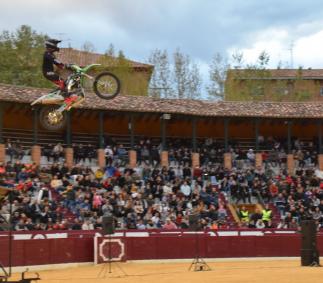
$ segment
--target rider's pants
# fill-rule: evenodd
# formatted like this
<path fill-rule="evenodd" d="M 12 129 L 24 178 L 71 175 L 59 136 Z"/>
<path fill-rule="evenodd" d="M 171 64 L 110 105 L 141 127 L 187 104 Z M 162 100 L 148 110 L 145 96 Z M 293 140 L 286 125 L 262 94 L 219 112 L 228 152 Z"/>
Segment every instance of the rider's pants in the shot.
<path fill-rule="evenodd" d="M 63 79 L 59 77 L 59 75 L 53 72 L 46 72 L 45 74 L 44 72 L 44 77 L 49 80 L 51 81 L 59 87 L 59 89 L 64 90 L 65 90 L 65 83 Z"/>

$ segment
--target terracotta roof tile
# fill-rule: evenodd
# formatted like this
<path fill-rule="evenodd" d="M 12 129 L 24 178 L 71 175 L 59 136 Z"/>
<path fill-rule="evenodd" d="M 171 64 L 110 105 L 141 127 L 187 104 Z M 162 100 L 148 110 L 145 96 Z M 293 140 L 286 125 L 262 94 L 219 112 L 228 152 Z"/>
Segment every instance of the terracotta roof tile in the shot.
<path fill-rule="evenodd" d="M 117 63 L 116 58 L 102 54 L 84 51 L 79 50 L 71 48 L 61 48 L 59 53 L 57 54 L 57 58 L 61 61 L 65 63 L 73 63 L 78 65 L 83 66 L 95 63 L 99 63 L 106 62 L 106 64 L 110 64 Z M 141 63 L 130 60 L 127 59 L 127 63 L 128 61 L 132 67 L 137 68 L 145 68 L 149 69 L 153 68 L 153 66 L 148 64 Z"/>
<path fill-rule="evenodd" d="M 323 103 L 319 102 L 224 102 L 226 101 L 215 102 L 192 100 L 166 99 L 159 99 L 143 96 L 138 96 L 118 95 L 115 99 L 106 101 L 101 99 L 92 93 L 88 93 L 86 99 L 78 108 L 115 111 L 144 112 L 157 113 L 169 113 L 200 116 L 227 117 L 260 117 L 283 118 L 323 118 Z M 45 94 L 50 90 L 44 89 L 16 86 L 0 84 L 0 101 L 7 101 L 19 103 L 30 103 L 41 95 Z"/>

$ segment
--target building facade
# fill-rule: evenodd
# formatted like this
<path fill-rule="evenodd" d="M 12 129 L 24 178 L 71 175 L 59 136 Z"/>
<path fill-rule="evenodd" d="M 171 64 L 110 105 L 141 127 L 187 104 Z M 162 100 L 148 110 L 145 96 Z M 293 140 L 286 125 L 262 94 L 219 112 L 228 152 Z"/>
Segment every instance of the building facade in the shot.
<path fill-rule="evenodd" d="M 225 84 L 225 101 L 269 101 L 288 102 L 315 101 L 323 101 L 323 69 L 303 69 L 230 69 L 227 74 L 227 78 Z"/>

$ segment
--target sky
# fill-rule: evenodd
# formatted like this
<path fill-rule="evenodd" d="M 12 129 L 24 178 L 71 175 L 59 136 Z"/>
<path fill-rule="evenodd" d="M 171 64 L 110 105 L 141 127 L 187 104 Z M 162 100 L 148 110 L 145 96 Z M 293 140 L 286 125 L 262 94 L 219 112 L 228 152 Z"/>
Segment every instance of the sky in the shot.
<path fill-rule="evenodd" d="M 270 56 L 270 67 L 276 68 L 280 61 L 284 67 L 323 68 L 323 8 L 322 1 L 314 0 L 213 0 L 0 0 L 0 30 L 8 30 L 13 31 L 23 24 L 29 25 L 38 32 L 45 33 L 52 37 L 63 39 L 66 47 L 69 43 L 72 47 L 80 48 L 85 41 L 93 43 L 97 52 L 105 52 L 111 42 L 117 50 L 121 49 L 129 59 L 145 62 L 153 49 L 167 49 L 171 54 L 177 47 L 189 55 L 200 66 L 203 76 L 207 75 L 208 65 L 214 54 L 218 52 L 230 58 L 233 53 L 240 52 L 244 53 L 244 63 L 251 63 L 255 61 L 261 51 L 265 50 Z"/>

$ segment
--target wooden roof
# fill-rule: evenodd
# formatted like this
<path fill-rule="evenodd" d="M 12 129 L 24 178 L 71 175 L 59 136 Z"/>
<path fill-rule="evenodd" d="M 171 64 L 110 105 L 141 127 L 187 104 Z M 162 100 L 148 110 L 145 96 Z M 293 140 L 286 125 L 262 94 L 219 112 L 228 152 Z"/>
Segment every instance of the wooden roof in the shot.
<path fill-rule="evenodd" d="M 314 79 L 323 80 L 323 69 L 266 69 L 268 70 L 264 70 L 263 74 L 267 74 L 257 78 L 260 79 L 294 79 L 298 78 L 307 79 Z M 237 79 L 257 79 L 256 75 L 255 77 L 257 71 L 253 70 L 245 69 L 230 69 L 229 72 L 231 75 L 236 76 Z"/>
<path fill-rule="evenodd" d="M 88 93 L 85 101 L 78 108 L 97 110 L 151 113 L 166 113 L 181 114 L 191 116 L 220 117 L 256 117 L 279 118 L 323 118 L 323 103 L 319 102 L 229 102 L 221 101 L 215 102 L 186 99 L 160 99 L 144 96 L 132 96 L 121 94 L 112 100 L 102 100 L 93 93 Z M 0 84 L 0 101 L 28 104 L 40 96 L 49 92 L 50 90 L 46 89 Z"/>
<path fill-rule="evenodd" d="M 73 63 L 78 65 L 83 66 L 95 63 L 100 63 L 106 65 L 118 65 L 118 59 L 114 57 L 103 54 L 96 53 L 84 51 L 79 50 L 71 48 L 61 48 L 59 53 L 57 54 L 57 58 L 64 63 Z M 141 63 L 127 59 L 125 60 L 131 67 L 143 69 L 147 69 L 148 71 L 152 71 L 153 67 L 152 65 Z"/>

